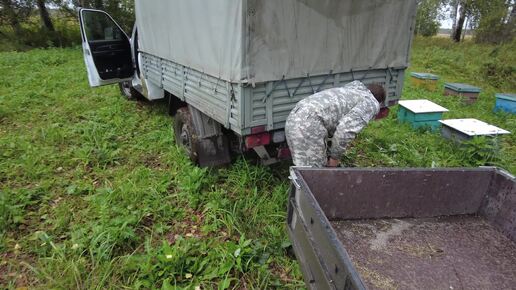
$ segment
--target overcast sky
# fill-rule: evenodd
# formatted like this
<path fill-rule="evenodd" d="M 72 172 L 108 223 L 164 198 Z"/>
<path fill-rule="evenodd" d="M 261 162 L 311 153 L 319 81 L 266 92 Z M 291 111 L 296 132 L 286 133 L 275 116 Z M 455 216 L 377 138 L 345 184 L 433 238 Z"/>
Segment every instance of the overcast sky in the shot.
<path fill-rule="evenodd" d="M 441 20 L 440 23 L 442 29 L 451 29 L 452 27 L 452 23 L 451 19 L 446 19 L 448 20 Z"/>
<path fill-rule="evenodd" d="M 440 21 L 441 27 L 441 28 L 446 29 L 451 29 L 452 27 L 453 22 L 450 18 L 450 7 L 451 6 L 447 5 L 441 9 L 441 13 L 446 19 Z"/>

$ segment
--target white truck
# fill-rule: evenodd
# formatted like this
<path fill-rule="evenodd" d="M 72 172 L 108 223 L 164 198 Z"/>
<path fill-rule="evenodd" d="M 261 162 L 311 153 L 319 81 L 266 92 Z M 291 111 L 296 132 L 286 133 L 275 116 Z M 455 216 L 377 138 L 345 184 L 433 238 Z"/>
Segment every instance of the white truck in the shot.
<path fill-rule="evenodd" d="M 119 83 L 124 94 L 129 97 L 139 94 L 150 100 L 168 99 L 170 114 L 175 115 L 174 130 L 177 143 L 184 146 L 191 159 L 203 166 L 215 166 L 230 162 L 230 151 L 242 152 L 254 151 L 267 165 L 290 156 L 283 129 L 287 116 L 298 101 L 316 92 L 343 85 L 354 80 L 383 84 L 388 94 L 384 107 L 396 104 L 401 95 L 404 79 L 404 72 L 408 65 L 416 11 L 416 0 L 208 0 L 135 0 L 136 23 L 130 38 L 108 14 L 100 10 L 80 9 L 80 18 L 84 57 L 91 87 Z"/>

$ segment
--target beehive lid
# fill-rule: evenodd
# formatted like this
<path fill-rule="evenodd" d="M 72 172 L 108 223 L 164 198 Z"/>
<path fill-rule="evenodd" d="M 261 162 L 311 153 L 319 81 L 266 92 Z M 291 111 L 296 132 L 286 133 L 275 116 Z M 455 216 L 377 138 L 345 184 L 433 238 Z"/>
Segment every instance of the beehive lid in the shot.
<path fill-rule="evenodd" d="M 449 110 L 431 101 L 422 99 L 424 100 L 407 100 L 399 101 L 399 105 L 414 113 L 418 114 L 423 113 L 431 113 L 448 112 Z"/>
<path fill-rule="evenodd" d="M 432 80 L 438 80 L 439 78 L 438 76 L 430 73 L 422 73 L 415 72 L 411 73 L 411 76 L 419 79 Z"/>
<path fill-rule="evenodd" d="M 490 136 L 495 135 L 510 134 L 511 132 L 486 123 L 476 119 L 452 119 L 448 120 L 440 120 L 439 122 L 446 126 L 454 129 L 467 135 L 472 137 L 475 136 Z"/>
<path fill-rule="evenodd" d="M 468 93 L 480 93 L 481 91 L 481 89 L 477 87 L 468 84 L 454 83 L 446 83 L 445 86 L 445 88 L 447 88 L 457 92 Z"/>
<path fill-rule="evenodd" d="M 503 99 L 516 102 L 516 94 L 508 93 L 498 93 L 497 95 L 496 93 L 496 98 L 501 99 Z"/>

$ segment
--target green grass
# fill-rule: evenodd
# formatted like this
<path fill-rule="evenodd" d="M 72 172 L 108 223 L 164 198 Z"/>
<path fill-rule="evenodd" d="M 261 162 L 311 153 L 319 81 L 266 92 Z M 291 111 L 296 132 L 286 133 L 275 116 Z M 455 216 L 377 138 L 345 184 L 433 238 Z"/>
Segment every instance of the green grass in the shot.
<path fill-rule="evenodd" d="M 288 238 L 285 233 L 286 181 L 273 175 L 271 169 L 248 165 L 243 159 L 230 168 L 212 172 L 193 166 L 175 145 L 171 131 L 172 122 L 163 103 L 151 104 L 125 101 L 114 86 L 97 89 L 88 88 L 80 51 L 69 49 L 53 49 L 0 54 L 0 71 L 3 76 L 0 88 L 0 234 L 0 284 L 7 287 L 34 285 L 42 289 L 57 288 L 147 288 L 174 285 L 192 289 L 199 285 L 205 288 L 218 288 L 253 286 L 257 288 L 277 286 L 295 288 L 302 285 L 297 263 L 287 255 Z"/>
<path fill-rule="evenodd" d="M 171 131 L 172 122 L 163 103 L 127 102 L 114 86 L 92 89 L 88 88 L 81 52 L 75 49 L 50 49 L 16 53 L 0 53 L 0 191 L 0 288 L 28 287 L 41 289 L 178 288 L 190 289 L 263 288 L 298 289 L 304 285 L 297 263 L 288 252 L 289 242 L 285 228 L 288 182 L 285 167 L 268 168 L 252 165 L 241 158 L 228 169 L 208 170 L 194 167 L 175 145 Z M 498 150 L 482 138 L 462 147 L 444 140 L 436 133 L 416 131 L 397 123 L 394 112 L 387 120 L 372 123 L 360 136 L 344 159 L 349 166 L 408 166 L 412 167 L 497 165 L 515 173 L 516 155 L 514 134 L 497 141 Z M 404 99 L 429 98 L 451 109 L 446 117 L 474 117 L 514 131 L 516 119 L 513 115 L 492 113 L 495 91 L 515 91 L 514 76 L 505 79 L 497 75 L 484 75 L 482 71 L 485 66 L 516 66 L 511 48 L 474 45 L 470 43 L 455 45 L 445 40 L 428 40 L 418 39 L 413 50 L 412 71 L 427 71 L 437 73 L 446 81 L 463 81 L 481 86 L 484 90 L 478 104 L 464 107 L 459 101 L 412 87 L 407 78 Z"/>

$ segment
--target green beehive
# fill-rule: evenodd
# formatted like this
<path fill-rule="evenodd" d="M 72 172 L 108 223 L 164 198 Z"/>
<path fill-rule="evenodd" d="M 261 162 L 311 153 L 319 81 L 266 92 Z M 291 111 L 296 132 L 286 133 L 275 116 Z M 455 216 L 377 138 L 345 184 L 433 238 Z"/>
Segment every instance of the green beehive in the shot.
<path fill-rule="evenodd" d="M 444 96 L 457 96 L 462 97 L 464 98 L 466 103 L 471 104 L 476 102 L 481 91 L 481 89 L 477 87 L 468 84 L 454 83 L 446 83 L 445 86 Z"/>
<path fill-rule="evenodd" d="M 410 124 L 414 128 L 428 128 L 432 130 L 436 130 L 440 128 L 441 124 L 440 124 L 439 120 L 441 120 L 444 112 L 448 112 L 449 111 L 445 108 L 428 100 L 406 100 L 398 102 L 400 106 L 398 112 L 398 121 L 403 123 L 405 122 Z"/>
<path fill-rule="evenodd" d="M 418 87 L 424 88 L 431 91 L 436 91 L 437 89 L 437 82 L 439 78 L 438 76 L 433 74 L 427 73 L 423 73 L 413 72 L 412 74 L 411 72 L 412 81 L 415 86 Z"/>

